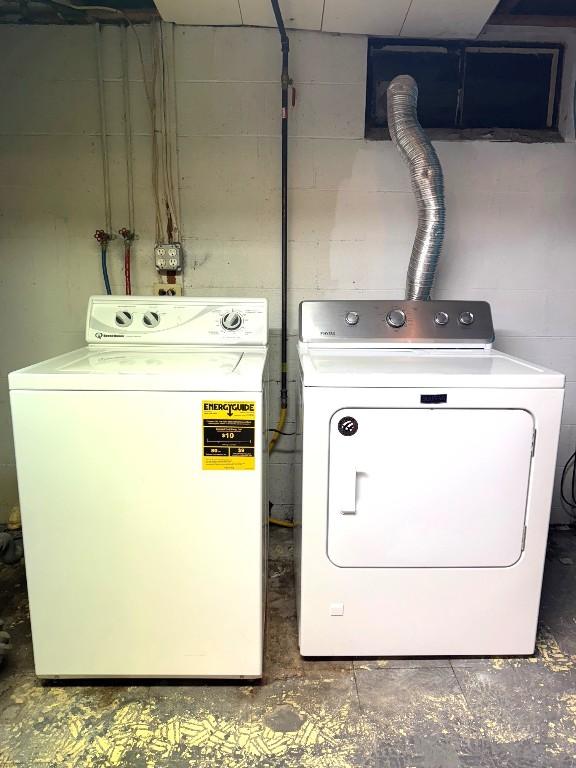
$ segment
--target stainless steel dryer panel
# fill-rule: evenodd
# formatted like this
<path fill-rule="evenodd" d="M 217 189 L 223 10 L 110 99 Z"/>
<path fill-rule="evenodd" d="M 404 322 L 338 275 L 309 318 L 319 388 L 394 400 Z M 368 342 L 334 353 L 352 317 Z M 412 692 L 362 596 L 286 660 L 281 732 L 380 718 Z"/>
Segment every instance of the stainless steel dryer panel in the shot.
<path fill-rule="evenodd" d="M 305 301 L 300 304 L 300 340 L 304 342 L 336 342 L 408 344 L 423 344 L 456 345 L 460 347 L 486 345 L 494 342 L 494 330 L 490 306 L 487 302 L 477 301 L 345 300 Z"/>

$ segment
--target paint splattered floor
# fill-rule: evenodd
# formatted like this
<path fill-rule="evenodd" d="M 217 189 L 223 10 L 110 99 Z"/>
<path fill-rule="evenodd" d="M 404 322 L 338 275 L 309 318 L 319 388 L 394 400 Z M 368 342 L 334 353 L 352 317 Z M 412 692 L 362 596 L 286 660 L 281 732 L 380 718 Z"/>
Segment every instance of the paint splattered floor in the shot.
<path fill-rule="evenodd" d="M 354 768 L 358 766 L 389 768 L 565 768 L 576 766 L 576 532 L 565 530 L 553 533 L 547 563 L 538 654 L 532 659 L 443 659 L 368 661 L 303 661 L 298 657 L 289 531 L 273 531 L 271 551 L 271 580 L 266 678 L 264 685 L 43 686 L 34 678 L 23 568 L 0 568 L 0 606 L 15 645 L 0 675 L 0 767 L 57 768 L 181 768 L 185 766 L 239 768 Z"/>

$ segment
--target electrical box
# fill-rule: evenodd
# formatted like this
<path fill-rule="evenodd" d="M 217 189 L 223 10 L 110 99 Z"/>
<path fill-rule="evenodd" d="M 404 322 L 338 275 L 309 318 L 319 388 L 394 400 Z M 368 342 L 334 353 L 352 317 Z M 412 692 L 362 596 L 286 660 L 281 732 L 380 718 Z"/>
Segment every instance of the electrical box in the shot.
<path fill-rule="evenodd" d="M 182 247 L 180 243 L 157 243 L 154 248 L 155 264 L 157 271 L 162 273 L 167 272 L 181 272 L 183 266 L 182 251 Z"/>

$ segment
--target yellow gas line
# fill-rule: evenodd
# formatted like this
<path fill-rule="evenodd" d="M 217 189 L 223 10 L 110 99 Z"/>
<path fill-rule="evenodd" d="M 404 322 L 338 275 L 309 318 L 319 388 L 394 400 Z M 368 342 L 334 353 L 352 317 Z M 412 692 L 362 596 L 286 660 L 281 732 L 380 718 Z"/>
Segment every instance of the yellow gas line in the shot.
<path fill-rule="evenodd" d="M 268 450 L 270 455 L 275 448 L 276 444 L 285 425 L 287 412 L 287 408 L 281 408 L 277 425 L 272 437 L 269 442 Z M 269 517 L 268 520 L 270 524 L 287 528 L 294 528 L 294 523 L 290 521 L 282 520 L 273 517 Z"/>
<path fill-rule="evenodd" d="M 269 455 L 274 451 L 276 444 L 285 425 L 287 413 L 287 408 L 281 408 L 276 428 L 273 433 L 273 435 L 269 442 L 268 449 Z"/>
<path fill-rule="evenodd" d="M 295 524 L 291 521 L 278 519 L 277 518 L 269 517 L 268 522 L 273 525 L 288 528 L 294 528 Z"/>

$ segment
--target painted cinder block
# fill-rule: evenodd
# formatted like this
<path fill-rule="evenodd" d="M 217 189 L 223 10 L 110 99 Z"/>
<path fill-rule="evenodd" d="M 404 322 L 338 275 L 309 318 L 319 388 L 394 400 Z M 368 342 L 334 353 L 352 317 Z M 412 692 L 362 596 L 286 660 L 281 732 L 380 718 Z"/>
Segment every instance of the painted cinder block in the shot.
<path fill-rule="evenodd" d="M 279 44 L 277 31 L 272 29 L 257 30 L 257 45 L 254 30 L 239 28 L 204 28 L 188 26 L 175 26 L 175 68 L 176 80 L 180 82 L 236 82 L 277 83 L 279 75 Z"/>
<path fill-rule="evenodd" d="M 85 26 L 1 26 L 3 111 L 0 117 L 0 251 L 3 267 L 0 283 L 0 329 L 12 329 L 2 335 L 1 377 L 14 368 L 81 345 L 87 296 L 102 291 L 98 249 L 92 233 L 104 224 L 94 29 Z M 187 295 L 252 295 L 268 297 L 271 323 L 270 420 L 277 418 L 280 309 L 279 255 L 280 215 L 280 48 L 276 29 L 174 28 L 177 90 L 179 179 L 186 264 L 184 284 Z M 298 304 L 302 299 L 391 298 L 401 296 L 416 225 L 416 208 L 406 168 L 391 143 L 364 141 L 366 38 L 292 31 L 291 73 L 296 85 L 296 106 L 290 109 L 290 209 L 289 332 L 290 425 L 294 422 Z M 498 347 L 565 372 L 569 379 L 559 462 L 568 455 L 576 422 L 576 354 L 576 260 L 573 256 L 576 239 L 576 155 L 571 144 L 530 144 L 479 142 L 434 142 L 444 169 L 448 205 L 446 241 L 434 292 L 438 298 L 488 299 L 492 304 Z M 134 290 L 149 294 L 154 276 L 151 256 L 155 233 L 152 211 L 149 117 L 136 38 L 128 31 L 137 238 L 133 259 Z M 126 173 L 123 137 L 120 30 L 104 26 L 102 36 L 109 141 L 113 228 L 127 225 Z M 0 519 L 16 495 L 10 437 L 0 437 Z M 114 290 L 123 291 L 121 244 L 115 240 L 110 248 L 110 270 Z M 285 437 L 272 463 L 291 464 L 293 440 Z M 151 61 L 149 28 L 138 25 L 148 75 Z M 575 46 L 572 37 L 567 50 L 567 68 L 572 73 Z M 563 113 L 572 114 L 571 94 L 564 104 Z M 17 241 L 24 245 L 26 259 L 19 259 Z M 293 502 L 278 500 L 286 512 Z M 7 382 L 0 378 L 4 398 Z"/>
<path fill-rule="evenodd" d="M 364 87 L 366 80 L 367 56 L 367 41 L 365 36 L 344 35 L 340 36 L 325 33 L 301 32 L 291 32 L 291 73 L 295 83 L 346 84 L 358 84 Z"/>

